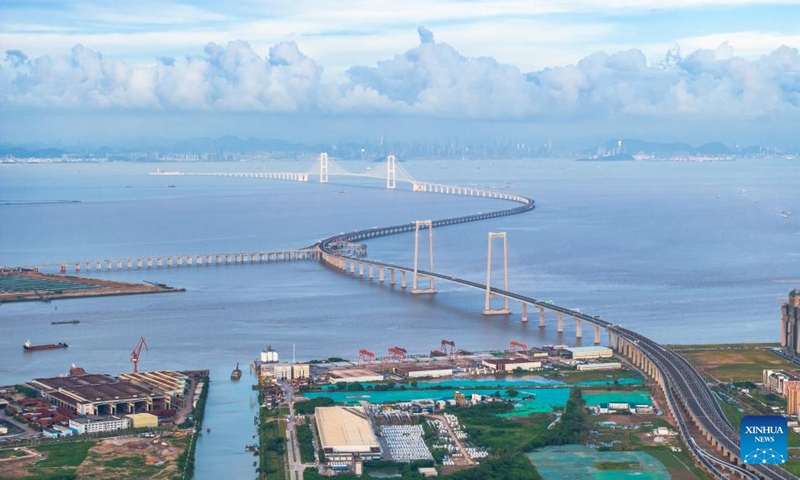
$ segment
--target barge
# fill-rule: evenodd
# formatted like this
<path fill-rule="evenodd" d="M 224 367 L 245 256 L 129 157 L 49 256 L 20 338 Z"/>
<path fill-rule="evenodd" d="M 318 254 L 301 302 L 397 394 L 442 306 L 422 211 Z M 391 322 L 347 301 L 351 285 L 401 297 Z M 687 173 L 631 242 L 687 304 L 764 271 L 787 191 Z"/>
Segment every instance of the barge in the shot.
<path fill-rule="evenodd" d="M 28 340 L 23 344 L 23 348 L 25 352 L 42 350 L 59 349 L 64 348 L 68 348 L 68 345 L 66 343 L 60 342 L 56 344 L 52 344 L 34 345 Z"/>

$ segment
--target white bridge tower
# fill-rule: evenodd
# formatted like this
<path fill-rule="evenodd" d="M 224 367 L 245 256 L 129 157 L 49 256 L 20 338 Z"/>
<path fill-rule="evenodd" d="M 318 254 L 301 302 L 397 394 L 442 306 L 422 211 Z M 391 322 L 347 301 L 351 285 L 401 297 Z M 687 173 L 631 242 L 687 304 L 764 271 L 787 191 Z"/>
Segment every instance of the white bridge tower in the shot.
<path fill-rule="evenodd" d="M 415 242 L 414 267 L 411 294 L 435 294 L 434 277 L 428 277 L 430 281 L 429 288 L 425 289 L 418 289 L 418 280 L 419 276 L 418 271 L 419 245 L 419 231 L 421 227 L 427 227 L 429 232 L 429 272 L 433 273 L 433 229 L 432 220 L 425 220 L 423 221 L 416 221 L 415 228 Z M 391 156 L 390 157 L 393 161 L 395 157 Z"/>
<path fill-rule="evenodd" d="M 508 278 L 507 253 L 506 232 L 495 233 L 491 232 L 488 235 L 488 245 L 487 266 L 486 285 L 485 308 L 483 312 L 484 315 L 501 315 L 510 314 L 509 301 L 508 297 L 503 297 L 504 302 L 502 309 L 491 309 L 491 298 L 499 295 L 491 293 L 492 261 L 492 255 L 493 239 L 497 238 L 502 239 L 503 251 L 503 261 L 504 279 L 503 290 L 508 291 Z"/>
<path fill-rule="evenodd" d="M 320 183 L 328 183 L 329 179 L 329 170 L 328 155 L 325 151 L 319 155 L 320 167 Z"/>
<path fill-rule="evenodd" d="M 386 189 L 396 189 L 396 172 L 397 168 L 396 163 L 396 159 L 394 155 L 390 154 L 387 158 L 387 178 Z"/>

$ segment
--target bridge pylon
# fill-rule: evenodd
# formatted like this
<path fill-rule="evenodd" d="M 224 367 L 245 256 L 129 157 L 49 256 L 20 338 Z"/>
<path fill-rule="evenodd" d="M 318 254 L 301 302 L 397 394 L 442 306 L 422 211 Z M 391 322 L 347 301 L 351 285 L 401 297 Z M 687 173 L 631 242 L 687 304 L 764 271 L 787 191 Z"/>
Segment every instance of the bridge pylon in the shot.
<path fill-rule="evenodd" d="M 320 183 L 328 183 L 329 179 L 329 169 L 328 156 L 327 152 L 322 152 L 319 157 L 320 167 Z"/>
<path fill-rule="evenodd" d="M 394 155 L 390 154 L 387 158 L 387 178 L 386 189 L 395 189 L 396 187 L 397 167 L 396 163 L 396 159 Z"/>
<path fill-rule="evenodd" d="M 430 283 L 428 289 L 419 289 L 418 280 L 420 276 L 418 272 L 419 248 L 419 232 L 421 227 L 427 227 L 429 234 L 429 272 L 433 273 L 433 227 L 432 220 L 427 220 L 419 221 L 419 220 L 415 222 L 415 242 L 414 265 L 411 294 L 431 294 L 435 293 L 434 277 L 428 277 Z"/>
<path fill-rule="evenodd" d="M 511 313 L 509 306 L 509 299 L 503 296 L 503 308 L 499 309 L 491 309 L 491 297 L 499 296 L 491 292 L 492 262 L 493 241 L 495 238 L 502 239 L 503 251 L 503 261 L 504 279 L 503 290 L 508 291 L 508 280 L 507 251 L 506 232 L 498 232 L 500 233 L 489 232 L 488 237 L 487 271 L 486 282 L 486 290 L 484 315 L 506 315 Z"/>

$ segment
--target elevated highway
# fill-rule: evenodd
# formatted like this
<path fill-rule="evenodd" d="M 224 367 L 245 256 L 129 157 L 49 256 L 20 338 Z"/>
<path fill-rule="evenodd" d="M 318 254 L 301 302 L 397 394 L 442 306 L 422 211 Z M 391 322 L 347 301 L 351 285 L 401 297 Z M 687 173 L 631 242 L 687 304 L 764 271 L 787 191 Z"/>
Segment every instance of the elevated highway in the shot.
<path fill-rule="evenodd" d="M 701 466 L 716 478 L 779 479 L 796 479 L 797 477 L 775 465 L 746 465 L 742 463 L 739 450 L 739 434 L 728 422 L 713 393 L 701 376 L 683 357 L 641 334 L 597 317 L 517 293 L 500 289 L 454 276 L 347 255 L 336 251 L 330 246 L 338 242 L 358 242 L 372 238 L 414 231 L 417 223 L 408 223 L 339 234 L 320 241 L 313 247 L 321 251 L 321 260 L 331 267 L 346 271 L 349 264 L 351 274 L 355 272 L 356 264 L 362 277 L 365 268 L 369 268 L 369 277 L 373 279 L 375 268 L 379 273 L 379 281 L 383 282 L 387 271 L 391 274 L 391 283 L 395 284 L 395 272 L 400 272 L 404 289 L 406 273 L 450 282 L 474 289 L 491 292 L 495 296 L 522 303 L 524 312 L 527 305 L 555 312 L 559 315 L 559 332 L 563 314 L 571 317 L 577 322 L 579 335 L 582 321 L 595 328 L 595 343 L 599 343 L 599 330 L 606 330 L 613 348 L 631 360 L 633 364 L 657 383 L 667 399 L 669 411 L 693 457 Z M 518 203 L 515 207 L 489 212 L 431 221 L 433 228 L 523 213 L 534 209 L 534 200 L 523 196 L 504 194 L 502 199 Z M 690 425 L 698 429 L 717 452 L 709 451 L 691 436 Z M 416 191 L 433 191 L 414 188 Z M 544 326 L 542 314 L 540 326 Z"/>

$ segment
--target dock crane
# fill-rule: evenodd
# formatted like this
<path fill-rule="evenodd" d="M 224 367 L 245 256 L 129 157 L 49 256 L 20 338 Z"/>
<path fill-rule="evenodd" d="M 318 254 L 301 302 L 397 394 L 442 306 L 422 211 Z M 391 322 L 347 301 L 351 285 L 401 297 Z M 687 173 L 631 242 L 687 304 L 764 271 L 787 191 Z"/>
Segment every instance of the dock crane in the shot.
<path fill-rule="evenodd" d="M 446 340 L 442 339 L 441 342 L 441 351 L 447 356 L 453 357 L 456 353 L 455 342 L 451 340 Z M 449 349 L 446 347 L 450 347 Z"/>
<path fill-rule="evenodd" d="M 132 352 L 130 360 L 133 364 L 133 373 L 138 373 L 138 365 L 140 353 L 143 346 L 149 352 L 149 348 L 146 341 L 144 337 L 142 336 L 139 341 L 137 345 Z"/>
<path fill-rule="evenodd" d="M 510 342 L 509 353 L 516 353 L 516 348 L 520 348 L 521 351 L 525 351 L 529 350 L 527 345 L 514 340 L 513 340 L 511 341 Z"/>
<path fill-rule="evenodd" d="M 388 354 L 390 361 L 394 361 L 403 362 L 406 356 L 407 350 L 395 346 L 388 349 Z"/>
<path fill-rule="evenodd" d="M 359 352 L 358 363 L 361 364 L 366 363 L 370 363 L 374 362 L 375 357 L 374 353 L 366 349 L 360 349 Z"/>

